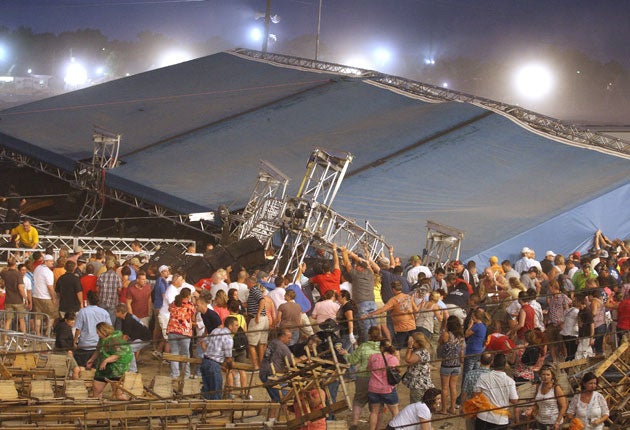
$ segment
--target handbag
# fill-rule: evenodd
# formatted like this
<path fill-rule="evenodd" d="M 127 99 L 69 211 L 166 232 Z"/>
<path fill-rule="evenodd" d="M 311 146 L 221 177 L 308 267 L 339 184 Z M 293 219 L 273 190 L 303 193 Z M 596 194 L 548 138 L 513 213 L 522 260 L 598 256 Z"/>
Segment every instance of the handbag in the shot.
<path fill-rule="evenodd" d="M 387 379 L 388 384 L 394 386 L 400 383 L 402 379 L 402 377 L 398 368 L 394 367 L 390 367 L 387 363 L 384 353 L 381 353 L 384 361 L 386 371 Z"/>

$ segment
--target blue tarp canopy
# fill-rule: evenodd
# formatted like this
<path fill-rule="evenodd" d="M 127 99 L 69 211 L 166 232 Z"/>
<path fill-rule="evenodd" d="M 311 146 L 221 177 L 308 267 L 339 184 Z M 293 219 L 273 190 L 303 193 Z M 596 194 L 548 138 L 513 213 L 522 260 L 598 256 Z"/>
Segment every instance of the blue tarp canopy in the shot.
<path fill-rule="evenodd" d="M 484 261 L 491 255 L 513 258 L 524 245 L 536 249 L 540 256 L 547 249 L 565 253 L 585 247 L 598 227 L 611 236 L 630 237 L 630 164 L 627 158 L 567 144 L 529 130 L 499 114 L 471 104 L 455 102 L 431 103 L 374 84 L 366 79 L 276 65 L 225 52 L 12 108 L 0 113 L 0 144 L 70 172 L 78 161 L 92 157 L 92 132 L 95 125 L 122 136 L 119 166 L 106 173 L 106 185 L 183 214 L 217 209 L 221 204 L 233 209 L 245 206 L 257 178 L 259 159 L 267 159 L 293 180 L 288 193 L 295 193 L 304 173 L 306 162 L 314 147 L 355 155 L 333 206 L 341 214 L 362 221 L 366 219 L 402 254 L 419 253 L 424 246 L 427 219 L 465 231 L 461 257 Z"/>

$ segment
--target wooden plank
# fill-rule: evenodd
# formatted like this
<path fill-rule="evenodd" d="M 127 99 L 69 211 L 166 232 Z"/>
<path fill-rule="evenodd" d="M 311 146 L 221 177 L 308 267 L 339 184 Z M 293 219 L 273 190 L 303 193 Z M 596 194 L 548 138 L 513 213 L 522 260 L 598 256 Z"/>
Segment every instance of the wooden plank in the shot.
<path fill-rule="evenodd" d="M 608 357 L 602 362 L 598 365 L 596 371 L 594 372 L 597 377 L 599 377 L 616 361 L 621 358 L 621 357 L 627 349 L 629 344 L 628 342 L 624 342 Z"/>
<path fill-rule="evenodd" d="M 203 361 L 202 360 L 201 358 L 191 357 L 186 357 L 186 356 L 167 353 L 163 353 L 163 356 L 162 354 L 163 359 L 168 361 L 183 362 L 195 364 L 199 364 Z"/>
<path fill-rule="evenodd" d="M 582 365 L 586 365 L 590 363 L 588 358 L 581 358 L 583 359 L 579 359 L 560 363 L 557 364 L 557 368 L 560 370 Z"/>
<path fill-rule="evenodd" d="M 189 408 L 174 408 L 170 409 L 153 409 L 135 410 L 127 411 L 123 410 L 107 411 L 99 411 L 89 412 L 85 414 L 86 420 L 103 420 L 122 419 L 145 418 L 149 417 L 154 418 L 158 418 L 182 416 L 190 416 L 194 412 Z"/>

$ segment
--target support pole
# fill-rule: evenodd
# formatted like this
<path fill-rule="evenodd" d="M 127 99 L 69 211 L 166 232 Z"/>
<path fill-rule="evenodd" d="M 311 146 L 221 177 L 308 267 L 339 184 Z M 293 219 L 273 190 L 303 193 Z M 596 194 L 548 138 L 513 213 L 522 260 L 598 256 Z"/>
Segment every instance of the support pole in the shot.
<path fill-rule="evenodd" d="M 267 0 L 266 2 L 265 25 L 264 37 L 263 41 L 262 50 L 263 53 L 267 53 L 270 28 L 271 18 L 270 13 L 271 15 L 271 0 Z"/>

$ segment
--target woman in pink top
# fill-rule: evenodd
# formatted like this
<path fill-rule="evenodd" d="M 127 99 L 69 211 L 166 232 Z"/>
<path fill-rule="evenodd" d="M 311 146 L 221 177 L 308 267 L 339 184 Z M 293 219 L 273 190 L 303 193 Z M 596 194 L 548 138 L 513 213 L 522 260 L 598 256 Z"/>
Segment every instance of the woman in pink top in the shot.
<path fill-rule="evenodd" d="M 399 401 L 396 386 L 388 384 L 386 369 L 384 359 L 389 367 L 397 367 L 400 362 L 398 352 L 389 340 L 385 339 L 380 341 L 380 349 L 381 353 L 372 354 L 368 360 L 367 371 L 370 372 L 370 378 L 368 384 L 368 400 L 370 409 L 369 426 L 370 430 L 375 430 L 381 427 L 381 417 L 382 405 L 386 405 L 394 418 L 400 412 L 398 407 Z"/>
<path fill-rule="evenodd" d="M 336 321 L 336 316 L 340 306 L 336 299 L 336 292 L 333 290 L 329 290 L 324 293 L 323 299 L 316 303 L 313 311 L 311 317 L 316 320 L 317 324 L 320 324 L 330 318 Z"/>
<path fill-rule="evenodd" d="M 222 323 L 224 322 L 225 318 L 229 316 L 230 313 L 227 307 L 228 298 L 227 293 L 223 290 L 218 290 L 214 299 L 213 307 L 214 311 L 218 314 L 220 318 Z"/>

